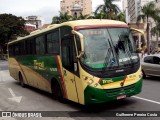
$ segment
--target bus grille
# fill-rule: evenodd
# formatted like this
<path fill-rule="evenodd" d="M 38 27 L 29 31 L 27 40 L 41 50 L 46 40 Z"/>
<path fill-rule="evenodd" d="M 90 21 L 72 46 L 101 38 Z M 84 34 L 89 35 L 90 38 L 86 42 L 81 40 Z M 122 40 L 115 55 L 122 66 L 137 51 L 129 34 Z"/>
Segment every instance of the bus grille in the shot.
<path fill-rule="evenodd" d="M 119 95 L 120 92 L 124 92 L 125 94 L 128 93 L 129 93 L 135 90 L 135 84 L 134 84 L 120 88 L 108 89 L 105 90 L 107 94 L 107 95 L 111 96 L 115 96 Z"/>

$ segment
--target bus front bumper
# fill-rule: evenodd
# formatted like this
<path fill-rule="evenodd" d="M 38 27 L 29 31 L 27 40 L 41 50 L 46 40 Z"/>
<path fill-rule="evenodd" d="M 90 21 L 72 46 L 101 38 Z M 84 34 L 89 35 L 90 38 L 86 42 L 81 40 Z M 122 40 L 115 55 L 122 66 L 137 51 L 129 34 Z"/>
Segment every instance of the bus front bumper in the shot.
<path fill-rule="evenodd" d="M 103 103 L 111 101 L 116 100 L 122 96 L 129 97 L 137 94 L 141 92 L 142 84 L 142 79 L 140 79 L 137 83 L 131 84 L 131 85 L 120 88 L 112 89 L 100 89 L 94 88 L 90 86 L 86 86 L 88 87 L 86 88 L 84 93 L 85 101 L 85 105 L 99 103 Z"/>

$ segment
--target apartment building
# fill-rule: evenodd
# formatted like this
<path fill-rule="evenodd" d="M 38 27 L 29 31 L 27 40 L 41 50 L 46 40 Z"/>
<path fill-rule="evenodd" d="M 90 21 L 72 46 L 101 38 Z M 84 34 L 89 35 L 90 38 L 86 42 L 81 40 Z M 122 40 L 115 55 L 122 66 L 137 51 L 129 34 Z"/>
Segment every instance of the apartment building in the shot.
<path fill-rule="evenodd" d="M 36 26 L 36 29 L 38 29 L 42 27 L 43 21 L 41 17 L 37 16 L 29 16 L 25 18 L 26 24 L 31 24 Z"/>
<path fill-rule="evenodd" d="M 127 0 L 123 0 L 122 3 L 122 10 L 125 14 L 126 19 L 125 17 L 125 19 L 128 24 L 129 19 L 128 21 L 128 7 Z"/>
<path fill-rule="evenodd" d="M 68 14 L 76 17 L 79 16 L 80 12 L 81 13 L 84 15 L 88 14 L 91 15 L 92 9 L 92 0 L 63 0 L 61 1 L 60 2 L 60 8 L 62 13 L 68 12 Z"/>
<path fill-rule="evenodd" d="M 160 8 L 160 0 L 157 0 L 157 3 L 156 0 L 128 0 L 127 1 L 127 5 L 125 5 L 126 3 L 124 1 L 126 1 L 126 0 L 123 0 L 123 7 L 123 8 L 126 12 L 125 11 L 126 15 L 126 19 L 127 23 L 129 23 L 131 27 L 135 27 L 137 21 L 137 17 L 141 14 L 142 14 L 142 11 L 141 10 L 143 6 L 152 1 L 153 1 L 155 2 L 157 9 L 158 8 Z M 135 28 L 140 27 L 137 29 L 140 29 L 144 31 L 146 34 L 146 30 L 147 24 L 148 23 L 141 21 L 140 26 L 143 26 L 141 27 L 138 26 Z M 156 42 L 156 37 L 150 33 L 149 37 L 150 36 L 151 45 L 152 44 L 153 46 L 157 46 L 154 44 L 158 44 Z M 153 19 L 151 18 L 149 18 L 149 21 L 150 29 L 154 27 L 155 25 L 155 23 Z"/>
<path fill-rule="evenodd" d="M 122 7 L 123 5 L 123 10 L 126 11 L 126 18 L 128 22 L 136 23 L 135 22 L 137 21 L 137 17 L 141 14 L 141 10 L 144 5 L 151 1 L 155 1 L 156 0 L 123 0 L 122 4 L 123 3 Z M 127 5 L 126 6 L 126 1 L 127 1 Z M 160 0 L 157 0 L 159 1 L 160 1 Z M 160 2 L 159 3 L 160 5 Z"/>

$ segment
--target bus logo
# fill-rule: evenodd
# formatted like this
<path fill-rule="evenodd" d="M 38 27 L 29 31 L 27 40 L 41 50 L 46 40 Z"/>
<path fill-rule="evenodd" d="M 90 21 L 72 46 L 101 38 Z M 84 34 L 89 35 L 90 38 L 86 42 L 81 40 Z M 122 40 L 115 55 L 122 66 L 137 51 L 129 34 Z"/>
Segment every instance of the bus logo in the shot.
<path fill-rule="evenodd" d="M 38 62 L 37 60 L 33 60 L 34 62 L 34 69 L 45 70 L 44 66 L 44 62 Z"/>
<path fill-rule="evenodd" d="M 115 81 L 111 80 L 102 80 L 102 83 L 105 84 L 113 83 Z"/>

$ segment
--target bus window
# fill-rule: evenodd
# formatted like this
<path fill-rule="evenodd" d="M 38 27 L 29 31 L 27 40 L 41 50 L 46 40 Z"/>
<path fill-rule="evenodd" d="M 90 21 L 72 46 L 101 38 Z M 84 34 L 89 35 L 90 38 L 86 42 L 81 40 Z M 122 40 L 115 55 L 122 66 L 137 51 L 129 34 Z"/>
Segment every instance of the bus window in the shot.
<path fill-rule="evenodd" d="M 47 52 L 50 54 L 55 53 L 59 53 L 60 52 L 59 41 L 59 31 L 57 30 L 51 33 L 47 34 Z"/>
<path fill-rule="evenodd" d="M 19 43 L 19 55 L 25 55 L 26 51 L 25 53 L 26 50 L 24 45 L 24 41 L 23 41 Z"/>
<path fill-rule="evenodd" d="M 62 39 L 62 63 L 64 67 L 65 68 L 70 71 L 73 72 L 74 70 L 74 61 L 75 53 L 73 45 L 74 47 L 74 41 L 73 36 L 71 37 L 69 37 Z"/>
<path fill-rule="evenodd" d="M 32 37 L 32 39 L 29 39 L 25 41 L 26 56 L 27 55 L 31 55 L 35 54 L 35 41 Z"/>
<path fill-rule="evenodd" d="M 72 28 L 67 26 L 62 27 L 60 28 L 61 34 L 61 38 L 66 37 L 71 35 Z"/>
<path fill-rule="evenodd" d="M 45 52 L 45 47 L 44 42 L 45 42 L 44 40 L 44 36 L 38 36 L 40 37 L 36 37 L 35 41 L 36 39 L 36 54 L 40 55 L 38 54 L 44 54 Z"/>
<path fill-rule="evenodd" d="M 15 52 L 15 56 L 19 55 L 19 43 L 18 43 L 14 45 Z"/>

